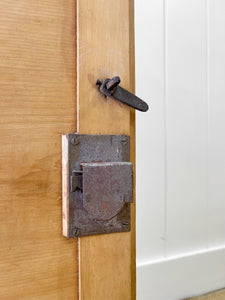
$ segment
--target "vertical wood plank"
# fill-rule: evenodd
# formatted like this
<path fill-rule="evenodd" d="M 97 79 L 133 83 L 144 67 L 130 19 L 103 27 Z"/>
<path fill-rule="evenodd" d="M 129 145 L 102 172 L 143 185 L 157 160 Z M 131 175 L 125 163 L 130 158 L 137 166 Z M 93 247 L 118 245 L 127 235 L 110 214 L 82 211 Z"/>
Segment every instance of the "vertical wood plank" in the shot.
<path fill-rule="evenodd" d="M 110 134 L 130 134 L 130 109 L 122 104 L 116 102 L 99 94 L 95 84 L 97 78 L 103 79 L 118 74 L 121 78 L 121 85 L 125 88 L 129 88 L 129 0 L 121 1 L 122 0 L 108 1 L 99 0 L 91 1 L 82 1 L 78 0 L 77 17 L 77 31 L 78 35 L 77 40 L 78 54 L 77 77 L 77 89 L 78 93 L 77 98 L 77 124 L 79 133 Z"/>
<path fill-rule="evenodd" d="M 61 191 L 61 134 L 74 131 L 76 127 L 75 108 L 76 53 L 75 48 L 75 2 L 71 0 L 66 1 L 62 0 L 42 1 L 27 0 L 15 1 L 1 1 L 0 18 L 0 108 L 1 115 L 0 124 L 0 134 L 1 138 L 0 149 L 0 249 L 0 299 L 8 300 L 13 299 L 45 300 L 54 299 L 77 299 L 78 282 L 77 243 L 75 239 L 67 240 L 62 236 Z"/>
<path fill-rule="evenodd" d="M 208 211 L 209 231 L 209 246 L 214 246 L 224 245 L 225 239 L 225 220 L 224 216 L 225 212 L 225 163 L 225 141 L 224 137 L 225 119 L 225 87 L 224 83 L 225 69 L 225 21 L 224 16 L 225 6 L 225 2 L 221 0 L 217 1 L 212 1 L 210 0 L 208 8 L 209 12 L 208 17 L 208 22 L 209 34 L 208 38 L 209 76 L 209 154 L 209 171 L 208 169 L 209 183 L 208 191 L 209 193 L 209 207 Z"/>
<path fill-rule="evenodd" d="M 167 30 L 166 35 L 166 59 L 167 63 L 166 72 L 167 112 L 166 110 L 167 132 L 167 238 L 167 245 L 168 255 L 191 251 L 206 247 L 207 243 L 207 124 L 207 97 L 206 93 L 207 89 L 206 64 L 206 11 L 205 0 L 196 1 L 194 0 L 175 0 L 173 1 L 168 1 L 166 7 L 166 26 Z"/>
<path fill-rule="evenodd" d="M 131 299 L 136 299 L 136 175 L 136 118 L 136 114 L 134 109 L 130 109 L 130 146 L 131 150 L 130 155 L 131 162 L 133 163 L 133 174 L 135 174 L 133 177 L 134 182 L 133 193 L 133 202 L 131 205 Z M 130 50 L 129 57 L 129 61 L 130 73 L 129 71 L 130 79 L 130 91 L 135 94 L 135 35 L 135 29 L 134 14 L 135 16 L 134 7 L 134 0 L 129 0 L 129 52 Z"/>
<path fill-rule="evenodd" d="M 101 0 L 92 1 L 84 0 L 77 0 L 77 22 L 78 32 L 77 49 L 78 53 L 77 57 L 78 61 L 77 70 L 78 81 L 77 88 L 77 109 L 78 132 L 85 134 L 130 134 L 130 109 L 114 100 L 102 97 L 99 93 L 95 85 L 97 78 L 103 79 L 117 75 L 121 76 L 121 85 L 129 90 L 131 88 L 130 79 L 130 31 L 129 27 L 130 9 L 130 5 L 129 0 L 111 0 L 107 1 Z M 79 283 L 80 299 L 131 299 L 131 267 L 132 263 L 131 252 L 131 232 L 85 237 L 79 238 Z"/>

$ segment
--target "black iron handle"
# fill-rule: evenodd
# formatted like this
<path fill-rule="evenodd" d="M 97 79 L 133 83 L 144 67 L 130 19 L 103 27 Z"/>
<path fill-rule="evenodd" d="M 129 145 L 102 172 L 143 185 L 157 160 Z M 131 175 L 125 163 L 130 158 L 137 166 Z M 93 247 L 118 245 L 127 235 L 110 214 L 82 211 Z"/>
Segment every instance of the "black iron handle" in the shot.
<path fill-rule="evenodd" d="M 111 79 L 105 79 L 102 83 L 99 78 L 96 82 L 96 85 L 100 86 L 99 87 L 99 91 L 106 97 L 110 97 L 127 105 L 131 107 L 140 111 L 146 112 L 149 109 L 148 104 L 133 94 L 119 86 L 120 81 L 120 77 L 116 76 Z"/>

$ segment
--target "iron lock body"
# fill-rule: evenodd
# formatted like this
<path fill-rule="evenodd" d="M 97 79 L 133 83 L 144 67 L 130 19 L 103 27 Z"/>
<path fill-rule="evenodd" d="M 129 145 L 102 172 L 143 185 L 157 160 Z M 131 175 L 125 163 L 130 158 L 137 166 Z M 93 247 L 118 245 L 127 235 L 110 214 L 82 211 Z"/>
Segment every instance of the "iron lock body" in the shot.
<path fill-rule="evenodd" d="M 67 134 L 62 136 L 63 156 L 63 234 L 67 237 L 73 237 L 126 231 L 130 231 L 130 203 L 133 202 L 133 175 L 132 164 L 130 161 L 130 137 L 123 135 L 89 135 Z"/>

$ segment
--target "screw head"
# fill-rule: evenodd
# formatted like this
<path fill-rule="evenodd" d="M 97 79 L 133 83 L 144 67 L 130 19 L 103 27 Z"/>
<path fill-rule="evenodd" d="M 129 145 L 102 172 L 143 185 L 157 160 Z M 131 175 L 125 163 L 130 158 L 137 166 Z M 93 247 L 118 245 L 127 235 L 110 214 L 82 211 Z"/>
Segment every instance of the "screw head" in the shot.
<path fill-rule="evenodd" d="M 78 137 L 74 136 L 71 138 L 71 144 L 76 145 L 80 144 L 79 143 L 79 141 Z"/>
<path fill-rule="evenodd" d="M 74 237 L 78 237 L 80 230 L 79 232 L 79 228 L 74 228 L 72 231 L 72 233 Z"/>
<path fill-rule="evenodd" d="M 122 225 L 124 227 L 128 227 L 129 223 L 128 225 L 128 222 L 123 222 Z"/>
<path fill-rule="evenodd" d="M 123 137 L 121 140 L 122 145 L 123 144 L 127 144 L 128 140 L 127 137 Z"/>

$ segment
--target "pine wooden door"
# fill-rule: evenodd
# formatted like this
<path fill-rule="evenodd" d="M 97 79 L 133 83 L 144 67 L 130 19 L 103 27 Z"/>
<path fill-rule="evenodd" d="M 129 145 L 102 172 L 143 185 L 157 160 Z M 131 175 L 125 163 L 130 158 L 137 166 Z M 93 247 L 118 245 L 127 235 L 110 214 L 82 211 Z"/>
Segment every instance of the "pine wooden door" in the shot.
<path fill-rule="evenodd" d="M 0 184 L 1 188 L 0 203 L 1 210 L 0 227 L 0 299 L 88 299 L 135 299 L 135 204 L 132 205 L 132 232 L 88 237 L 77 239 L 67 239 L 62 236 L 61 157 L 61 134 L 75 132 L 89 134 L 131 134 L 131 158 L 134 163 L 134 132 L 135 114 L 129 108 L 110 99 L 104 100 L 98 93 L 95 86 L 96 79 L 117 75 L 121 77 L 123 86 L 131 91 L 134 90 L 133 10 L 133 0 L 52 0 L 43 1 L 23 0 L 17 1 L 7 0 L 0 3 L 0 135 L 1 139 L 0 150 Z"/>

